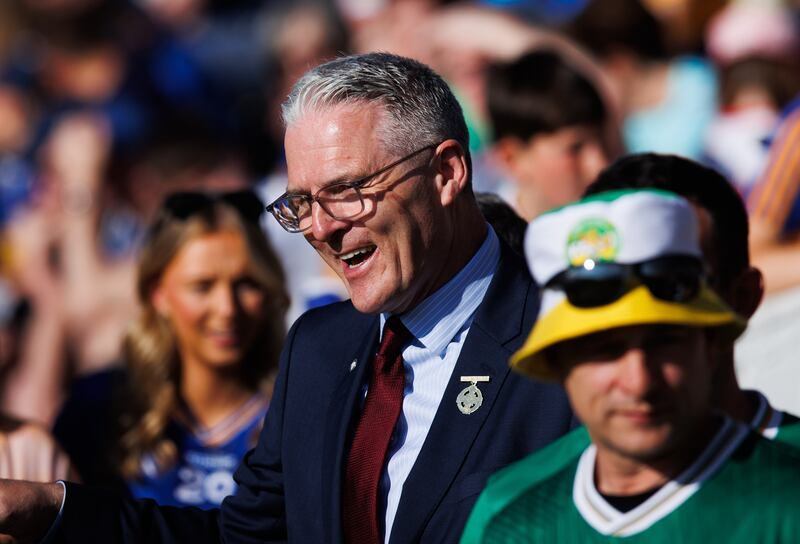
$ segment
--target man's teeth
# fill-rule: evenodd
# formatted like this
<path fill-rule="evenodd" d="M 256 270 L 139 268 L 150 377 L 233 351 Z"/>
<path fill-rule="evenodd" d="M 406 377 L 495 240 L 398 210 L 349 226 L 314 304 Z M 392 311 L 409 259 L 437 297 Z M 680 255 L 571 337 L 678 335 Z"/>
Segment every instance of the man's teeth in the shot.
<path fill-rule="evenodd" d="M 371 252 L 373 248 L 362 248 L 356 250 L 340 256 L 340 259 L 346 261 L 351 259 L 359 255 L 366 254 Z"/>
<path fill-rule="evenodd" d="M 360 266 L 365 263 L 376 250 L 376 246 L 372 245 L 370 246 L 362 247 L 346 254 L 342 254 L 339 258 L 350 268 L 355 268 Z"/>

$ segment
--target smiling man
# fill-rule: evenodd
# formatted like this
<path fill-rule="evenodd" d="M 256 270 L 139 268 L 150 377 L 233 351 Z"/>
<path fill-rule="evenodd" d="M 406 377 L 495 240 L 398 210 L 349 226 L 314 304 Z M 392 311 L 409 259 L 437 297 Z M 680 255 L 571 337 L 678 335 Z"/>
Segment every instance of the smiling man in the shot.
<path fill-rule="evenodd" d="M 266 208 L 287 231 L 304 236 L 344 281 L 352 300 L 313 310 L 300 318 L 288 334 L 271 403 L 257 447 L 248 454 L 236 474 L 238 493 L 226 499 L 218 512 L 180 511 L 108 497 L 76 485 L 46 487 L 18 484 L 0 486 L 0 532 L 14 529 L 17 535 L 43 534 L 66 498 L 53 531 L 74 542 L 274 542 L 375 544 L 379 543 L 456 542 L 488 474 L 563 435 L 572 425 L 572 414 L 562 388 L 525 379 L 510 373 L 506 360 L 522 344 L 538 310 L 538 291 L 522 259 L 500 241 L 481 215 L 472 192 L 467 128 L 459 105 L 443 80 L 423 64 L 389 54 L 370 54 L 333 60 L 310 71 L 297 83 L 284 106 L 288 190 Z"/>
<path fill-rule="evenodd" d="M 544 287 L 541 313 L 524 347 L 515 354 L 511 363 L 528 376 L 563 383 L 576 414 L 586 426 L 495 475 L 478 501 L 461 544 L 504 542 L 625 543 L 796 542 L 800 536 L 800 524 L 797 520 L 800 452 L 764 437 L 712 408 L 712 380 L 718 353 L 743 331 L 746 324 L 706 284 L 695 211 L 686 200 L 662 190 L 604 192 L 541 216 L 530 225 L 526 238 L 526 255 L 537 282 Z"/>

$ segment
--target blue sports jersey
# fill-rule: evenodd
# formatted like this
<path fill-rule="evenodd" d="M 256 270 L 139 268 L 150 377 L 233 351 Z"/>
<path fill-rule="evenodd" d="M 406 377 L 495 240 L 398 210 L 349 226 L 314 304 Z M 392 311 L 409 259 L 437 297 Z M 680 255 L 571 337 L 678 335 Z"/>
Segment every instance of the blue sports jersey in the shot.
<path fill-rule="evenodd" d="M 177 461 L 171 466 L 160 470 L 152 456 L 142 458 L 142 474 L 139 479 L 127 482 L 132 495 L 137 498 L 152 498 L 162 505 L 183 506 L 194 506 L 206 509 L 219 506 L 223 499 L 236 491 L 233 474 L 244 455 L 255 443 L 267 409 L 268 401 L 262 396 L 256 395 L 241 408 L 211 429 L 203 428 L 184 412 L 177 414 L 166 430 L 166 435 L 177 447 Z"/>

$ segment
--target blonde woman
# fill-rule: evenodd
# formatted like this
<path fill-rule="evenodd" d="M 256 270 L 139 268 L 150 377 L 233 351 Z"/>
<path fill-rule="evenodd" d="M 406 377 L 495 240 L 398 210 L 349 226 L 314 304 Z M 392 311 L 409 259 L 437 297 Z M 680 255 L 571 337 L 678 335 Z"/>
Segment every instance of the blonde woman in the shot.
<path fill-rule="evenodd" d="M 246 451 L 253 445 L 268 405 L 271 381 L 284 335 L 284 317 L 288 302 L 281 268 L 257 222 L 263 206 L 255 195 L 248 191 L 222 194 L 180 193 L 168 197 L 156 220 L 139 261 L 137 291 L 143 309 L 140 317 L 125 339 L 124 349 L 129 377 L 121 419 L 122 431 L 118 443 L 117 466 L 133 496 L 154 498 L 161 504 L 213 507 L 235 490 L 232 474 Z"/>

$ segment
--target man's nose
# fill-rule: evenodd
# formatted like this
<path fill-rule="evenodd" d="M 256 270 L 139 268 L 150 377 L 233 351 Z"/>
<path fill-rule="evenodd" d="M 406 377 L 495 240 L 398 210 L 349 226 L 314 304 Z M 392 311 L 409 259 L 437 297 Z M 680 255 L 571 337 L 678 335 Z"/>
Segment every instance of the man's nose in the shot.
<path fill-rule="evenodd" d="M 311 209 L 311 233 L 314 239 L 318 241 L 325 242 L 329 240 L 334 233 L 347 227 L 348 222 L 336 219 L 327 212 L 318 202 L 313 202 Z"/>
<path fill-rule="evenodd" d="M 637 347 L 631 348 L 625 353 L 620 369 L 620 373 L 618 377 L 621 387 L 633 396 L 641 397 L 650 391 L 657 378 L 654 374 L 655 371 L 648 362 L 648 357 L 646 351 Z"/>

